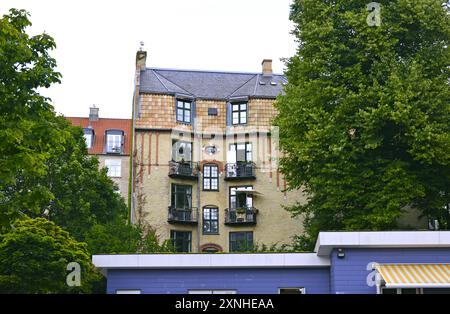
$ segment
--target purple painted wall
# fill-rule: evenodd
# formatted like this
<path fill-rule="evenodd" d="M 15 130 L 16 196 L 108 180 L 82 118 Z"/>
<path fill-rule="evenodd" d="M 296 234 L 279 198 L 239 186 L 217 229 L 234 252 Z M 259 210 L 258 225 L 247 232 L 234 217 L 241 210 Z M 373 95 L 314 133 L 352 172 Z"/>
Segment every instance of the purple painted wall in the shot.
<path fill-rule="evenodd" d="M 369 262 L 388 263 L 450 263 L 450 249 L 422 249 L 344 249 L 345 253 L 345 258 L 341 259 L 337 258 L 337 253 L 335 249 L 331 256 L 331 265 L 330 279 L 331 293 L 344 294 L 361 293 L 368 294 L 372 294 L 376 293 L 376 287 L 369 287 L 366 282 L 367 278 L 371 271 L 366 270 L 367 266 Z"/>
<path fill-rule="evenodd" d="M 323 268 L 307 268 L 299 269 L 295 268 L 289 269 L 225 269 L 167 270 L 109 270 L 108 274 L 107 293 L 115 293 L 117 289 L 140 289 L 142 293 L 165 293 L 182 294 L 187 293 L 188 289 L 224 289 L 237 290 L 237 293 L 246 294 L 277 294 L 279 287 L 305 287 L 308 294 L 315 294 L 319 293 L 326 294 L 330 292 L 329 271 L 329 267 Z"/>

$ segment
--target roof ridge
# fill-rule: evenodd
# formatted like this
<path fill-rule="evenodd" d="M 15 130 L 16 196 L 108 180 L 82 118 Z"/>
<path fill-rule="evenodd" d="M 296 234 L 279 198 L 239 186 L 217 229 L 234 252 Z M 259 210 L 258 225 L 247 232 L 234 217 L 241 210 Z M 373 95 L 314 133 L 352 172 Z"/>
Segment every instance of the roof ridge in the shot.
<path fill-rule="evenodd" d="M 231 74 L 254 75 L 262 74 L 259 72 L 249 72 L 235 71 L 215 70 L 211 70 L 191 69 L 187 69 L 167 68 L 163 68 L 154 67 L 150 68 L 146 68 L 147 70 L 158 71 L 169 71 L 190 72 L 197 72 L 210 73 Z M 284 74 L 278 73 L 274 73 L 271 75 L 278 76 L 284 76 Z"/>
<path fill-rule="evenodd" d="M 159 75 L 168 81 L 176 86 L 182 90 L 186 92 L 190 95 L 194 97 L 196 96 L 192 93 L 188 91 L 184 88 L 180 86 L 160 73 L 157 74 Z M 156 75 L 156 71 L 152 69 L 152 70 Z M 166 88 L 167 90 L 167 87 L 163 84 Z"/>
<path fill-rule="evenodd" d="M 257 77 L 258 74 L 253 75 L 249 80 L 248 80 L 236 89 L 229 95 L 228 94 L 227 98 L 231 97 L 241 88 L 254 78 Z"/>
<path fill-rule="evenodd" d="M 257 78 L 255 84 L 253 95 L 254 97 L 256 94 L 257 89 L 259 80 L 259 75 L 258 73 Z"/>
<path fill-rule="evenodd" d="M 133 119 L 129 118 L 115 118 L 103 117 L 99 117 L 99 120 L 92 122 L 96 122 L 100 120 L 127 120 L 131 121 Z M 79 119 L 89 119 L 89 117 L 72 116 L 65 116 L 63 115 L 64 118 L 68 118 L 70 119 L 74 118 Z"/>
<path fill-rule="evenodd" d="M 158 76 L 156 72 L 152 69 L 151 70 L 151 71 L 155 76 L 158 80 L 164 87 L 167 91 L 168 92 L 170 92 L 166 85 L 164 84 Z"/>

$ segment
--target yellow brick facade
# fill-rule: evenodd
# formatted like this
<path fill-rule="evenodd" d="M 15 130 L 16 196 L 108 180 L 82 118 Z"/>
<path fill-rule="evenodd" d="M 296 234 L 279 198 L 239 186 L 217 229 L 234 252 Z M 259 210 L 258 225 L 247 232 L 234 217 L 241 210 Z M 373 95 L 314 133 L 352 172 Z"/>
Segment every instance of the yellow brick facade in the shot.
<path fill-rule="evenodd" d="M 135 196 L 136 202 L 134 211 L 136 216 L 140 204 L 146 221 L 155 228 L 162 239 L 169 239 L 171 230 L 192 232 L 192 252 L 198 252 L 199 248 L 207 244 L 213 244 L 220 247 L 225 252 L 229 251 L 229 232 L 252 231 L 255 244 L 263 245 L 291 243 L 291 237 L 302 232 L 302 225 L 299 218 L 293 218 L 282 206 L 299 202 L 306 202 L 306 196 L 300 191 L 285 192 L 286 184 L 283 176 L 279 173 L 275 162 L 270 160 L 277 155 L 273 139 L 269 134 L 271 121 L 276 112 L 273 106 L 273 99 L 250 99 L 248 103 L 248 122 L 247 126 L 226 127 L 226 101 L 210 100 L 196 100 L 196 116 L 195 133 L 209 135 L 194 137 L 192 126 L 175 122 L 175 97 L 166 95 L 140 94 L 139 115 L 135 122 Z M 198 193 L 198 181 L 169 178 L 169 162 L 172 157 L 172 143 L 175 138 L 193 142 L 193 161 L 201 163 L 218 163 L 220 172 L 219 179 L 219 191 L 202 191 L 202 167 L 200 167 L 200 192 Z M 230 226 L 225 224 L 225 209 L 230 207 L 229 200 L 230 186 L 252 186 L 259 194 L 253 197 L 253 205 L 258 211 L 256 225 Z M 253 148 L 253 160 L 256 164 L 256 180 L 225 181 L 224 168 L 230 143 L 251 143 Z M 168 224 L 168 208 L 171 202 L 171 184 L 184 184 L 192 186 L 192 207 L 198 207 L 198 225 Z M 216 206 L 219 210 L 219 234 L 204 235 L 202 231 L 202 209 L 206 206 Z M 208 155 L 203 148 L 214 144 L 219 150 L 213 155 Z M 208 116 L 208 108 L 217 108 L 218 116 Z M 208 136 L 214 133 L 214 137 Z"/>

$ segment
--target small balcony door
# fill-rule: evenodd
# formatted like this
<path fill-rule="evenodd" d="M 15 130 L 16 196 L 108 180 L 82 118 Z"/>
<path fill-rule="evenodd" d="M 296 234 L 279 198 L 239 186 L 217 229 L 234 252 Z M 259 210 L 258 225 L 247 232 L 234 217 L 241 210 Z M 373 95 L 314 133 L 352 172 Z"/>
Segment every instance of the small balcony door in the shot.
<path fill-rule="evenodd" d="M 192 186 L 188 185 L 184 185 L 172 184 L 171 199 L 171 203 L 172 213 L 174 216 L 174 218 L 180 221 L 191 221 L 192 217 Z"/>

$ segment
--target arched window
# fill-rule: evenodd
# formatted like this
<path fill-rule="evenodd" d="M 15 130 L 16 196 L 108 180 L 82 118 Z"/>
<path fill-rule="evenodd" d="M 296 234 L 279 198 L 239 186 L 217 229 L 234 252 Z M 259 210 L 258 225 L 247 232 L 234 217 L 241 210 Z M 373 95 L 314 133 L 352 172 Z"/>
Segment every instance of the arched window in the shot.
<path fill-rule="evenodd" d="M 214 253 L 221 252 L 223 251 L 221 246 L 213 243 L 209 243 L 201 246 L 201 252 L 206 253 Z"/>

